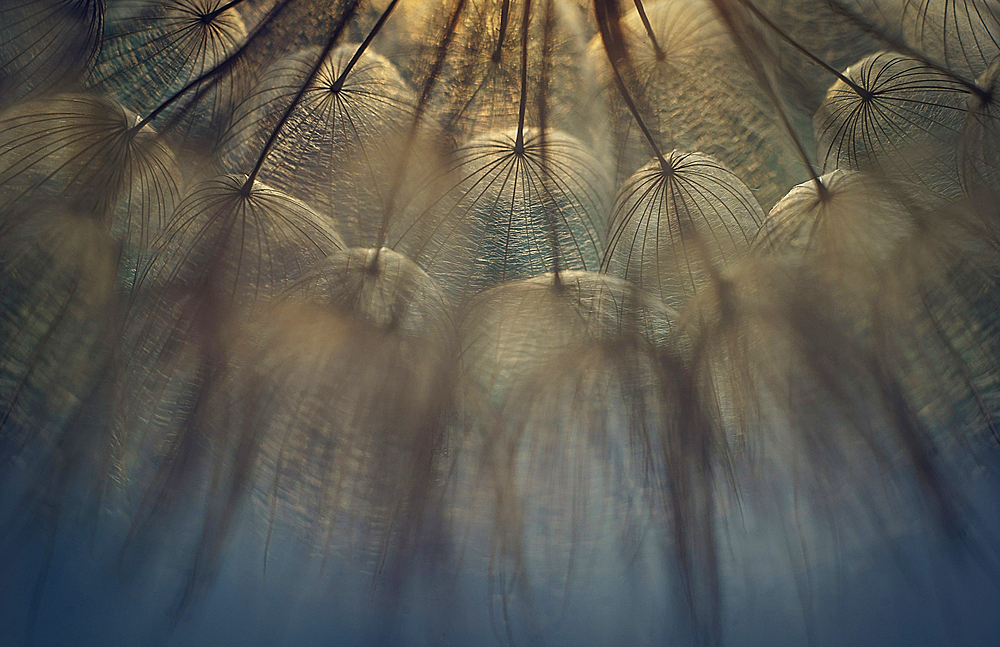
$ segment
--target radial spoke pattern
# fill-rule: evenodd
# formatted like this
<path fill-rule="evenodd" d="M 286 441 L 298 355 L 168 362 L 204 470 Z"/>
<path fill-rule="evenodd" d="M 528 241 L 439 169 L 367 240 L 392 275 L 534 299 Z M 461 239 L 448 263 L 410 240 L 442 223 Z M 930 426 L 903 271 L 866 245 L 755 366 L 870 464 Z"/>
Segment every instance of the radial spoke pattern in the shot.
<path fill-rule="evenodd" d="M 1000 55 L 1000 5 L 990 0 L 942 0 L 938 3 L 918 0 L 903 0 L 903 30 L 909 41 L 934 60 L 939 62 L 952 71 L 973 77 L 980 75 L 996 56 Z"/>
<path fill-rule="evenodd" d="M 21 645 L 527 645 L 996 644 L 1000 529 L 995 515 L 1000 447 L 1000 120 L 996 0 L 0 0 L 0 583 L 0 644 Z"/>
<path fill-rule="evenodd" d="M 884 52 L 866 58 L 847 70 L 846 77 L 858 87 L 854 89 L 841 81 L 832 86 L 814 119 L 819 154 L 826 170 L 841 168 L 868 171 L 915 182 L 951 197 L 960 193 L 956 152 L 965 113 L 965 92 L 957 83 L 946 75 L 905 56 Z"/>
<path fill-rule="evenodd" d="M 114 102 L 87 95 L 59 95 L 53 98 L 25 102 L 0 114 L 0 213 L 3 220 L 14 218 L 24 205 L 55 200 L 92 217 L 110 232 L 120 243 L 118 262 L 122 286 L 129 291 L 144 256 L 150 251 L 151 241 L 164 227 L 179 199 L 181 175 L 172 152 L 150 127 L 136 132 L 130 128 L 136 118 Z"/>
<path fill-rule="evenodd" d="M 126 0 L 112 3 L 100 52 L 88 84 L 113 97 L 144 117 L 166 99 L 220 64 L 247 36 L 246 28 L 239 13 L 233 8 L 218 12 L 229 4 L 224 0 Z M 189 127 L 204 131 L 210 121 L 224 115 L 232 108 L 234 88 L 230 82 L 225 81 L 211 88 L 200 104 L 197 121 Z M 166 122 L 169 114 L 160 118 Z"/>
<path fill-rule="evenodd" d="M 582 143 L 555 130 L 544 133 L 532 130 L 525 133 L 523 151 L 518 151 L 516 132 L 495 133 L 461 147 L 455 154 L 455 167 L 448 176 L 453 185 L 448 195 L 413 220 L 401 233 L 399 247 L 409 251 L 443 284 L 453 299 L 460 300 L 483 289 L 512 279 L 527 278 L 557 269 L 597 270 L 603 248 L 609 184 L 600 164 Z"/>
<path fill-rule="evenodd" d="M 23 98 L 33 92 L 39 93 L 76 87 L 80 84 L 80 75 L 87 71 L 93 60 L 101 43 L 104 13 L 103 0 L 8 0 L 0 10 L 0 105 L 7 105 L 16 98 Z"/>
<path fill-rule="evenodd" d="M 394 172 L 398 170 L 399 156 L 408 128 L 412 125 L 415 96 L 388 59 L 368 50 L 347 70 L 359 46 L 350 43 L 334 49 L 320 67 L 318 74 L 291 114 L 261 170 L 261 180 L 302 200 L 337 219 L 343 233 L 354 244 L 375 243 Z M 238 108 L 222 144 L 222 165 L 232 172 L 250 172 L 266 140 L 304 82 L 321 52 L 313 47 L 274 64 Z"/>
<path fill-rule="evenodd" d="M 608 246 L 603 266 L 610 272 L 631 281 L 661 297 L 667 303 L 679 308 L 709 282 L 711 276 L 722 272 L 746 253 L 764 217 L 751 192 L 727 169 L 711 157 L 700 154 L 681 154 L 674 152 L 668 157 L 666 170 L 655 159 L 638 171 L 622 185 L 613 213 Z"/>
<path fill-rule="evenodd" d="M 648 5 L 647 14 L 660 51 L 654 47 L 635 11 L 629 12 L 622 21 L 632 65 L 625 75 L 646 113 L 647 125 L 651 128 L 660 148 L 704 152 L 719 159 L 753 190 L 761 204 L 768 209 L 786 190 L 789 185 L 804 178 L 772 107 L 726 34 L 724 26 L 706 5 L 694 0 L 666 0 Z M 649 151 L 631 117 L 617 96 L 609 99 L 612 116 L 612 137 L 619 181 L 629 176 L 649 159 Z M 589 54 L 603 72 L 603 79 L 610 92 L 614 91 L 601 43 L 598 37 L 590 43 Z"/>

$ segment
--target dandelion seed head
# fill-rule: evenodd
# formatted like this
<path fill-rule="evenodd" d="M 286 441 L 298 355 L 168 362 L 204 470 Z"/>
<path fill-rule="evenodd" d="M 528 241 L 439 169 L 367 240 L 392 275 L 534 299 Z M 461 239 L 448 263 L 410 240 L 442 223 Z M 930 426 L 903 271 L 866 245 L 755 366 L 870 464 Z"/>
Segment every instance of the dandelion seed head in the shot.
<path fill-rule="evenodd" d="M 675 151 L 668 157 L 669 175 L 655 159 L 635 173 L 621 186 L 612 217 L 608 247 L 604 264 L 608 271 L 629 280 L 659 296 L 664 302 L 679 308 L 708 282 L 711 274 L 721 272 L 748 251 L 764 216 L 750 190 L 731 172 L 711 157 L 697 153 L 684 155 Z"/>
<path fill-rule="evenodd" d="M 529 130 L 524 133 L 524 151 L 517 151 L 517 132 L 495 133 L 464 145 L 455 154 L 455 165 L 449 176 L 454 186 L 438 208 L 422 216 L 430 221 L 412 229 L 413 235 L 402 240 L 398 248 L 407 251 L 424 264 L 450 295 L 459 301 L 485 288 L 514 279 L 527 278 L 553 270 L 597 270 L 603 248 L 610 188 L 605 169 L 584 144 L 567 134 Z M 430 241 L 421 239 L 430 234 Z"/>
<path fill-rule="evenodd" d="M 360 45 L 344 44 L 331 51 L 313 82 L 291 114 L 289 120 L 261 169 L 261 180 L 304 201 L 337 220 L 339 228 L 353 245 L 374 244 L 381 221 L 380 207 L 385 205 L 392 172 L 412 120 L 416 97 L 389 60 L 368 49 L 348 72 L 347 67 Z M 313 47 L 274 63 L 238 107 L 222 143 L 222 165 L 232 172 L 249 172 L 274 127 L 306 78 L 320 51 Z"/>
<path fill-rule="evenodd" d="M 753 190 L 759 202 L 767 209 L 787 190 L 787 186 L 804 178 L 786 142 L 767 99 L 740 58 L 723 25 L 706 5 L 686 0 L 669 0 L 648 5 L 649 20 L 664 58 L 660 60 L 635 11 L 630 11 L 622 21 L 633 63 L 627 80 L 640 98 L 648 124 L 661 148 L 703 152 L 719 159 Z M 600 41 L 593 38 L 588 50 L 611 97 L 609 101 L 617 176 L 621 182 L 648 161 L 649 151 L 631 117 L 617 98 Z"/>
<path fill-rule="evenodd" d="M 275 295 L 282 287 L 303 274 L 311 264 L 344 246 L 330 219 L 321 218 L 301 202 L 265 185 L 255 184 L 248 194 L 244 194 L 245 176 L 221 176 L 194 187 L 176 210 L 167 228 L 155 243 L 151 259 L 140 281 L 140 289 L 178 288 L 205 290 L 226 307 L 245 309 L 252 307 L 259 298 Z"/>
<path fill-rule="evenodd" d="M 961 192 L 957 175 L 956 151 L 964 118 L 964 90 L 946 75 L 905 56 L 884 52 L 868 57 L 847 70 L 846 77 L 863 89 L 863 95 L 839 81 L 831 87 L 823 104 L 814 117 L 819 153 L 826 169 L 839 168 L 861 170 L 915 182 L 952 197 Z"/>
<path fill-rule="evenodd" d="M 10 592 L 0 605 L 3 644 L 327 644 L 679 644 L 707 645 L 995 642 L 998 555 L 994 475 L 1000 434 L 996 83 L 995 0 L 657 0 L 443 0 L 434 2 L 275 0 L 10 0 L 0 10 L 0 575 Z"/>
<path fill-rule="evenodd" d="M 79 76 L 86 72 L 101 44 L 103 24 L 103 2 L 99 0 L 87 0 L 68 2 L 64 0 L 13 0 L 0 9 L 0 75 L 0 105 L 6 106 L 18 99 L 36 94 L 73 89 L 81 85 Z"/>

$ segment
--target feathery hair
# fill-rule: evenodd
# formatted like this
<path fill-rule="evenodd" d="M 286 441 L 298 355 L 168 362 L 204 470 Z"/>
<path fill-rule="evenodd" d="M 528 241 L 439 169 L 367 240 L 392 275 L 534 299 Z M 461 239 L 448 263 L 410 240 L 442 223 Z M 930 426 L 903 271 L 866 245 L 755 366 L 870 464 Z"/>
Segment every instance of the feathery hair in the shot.
<path fill-rule="evenodd" d="M 1000 6 L 993 0 L 16 0 L 6 0 L 0 20 L 0 644 L 697 644 L 875 644 L 873 635 L 982 645 L 1000 640 L 993 601 L 1000 586 L 1000 528 L 995 519 L 1000 420 Z M 885 630 L 857 611 L 889 599 Z M 910 593 L 912 581 L 939 594 Z"/>

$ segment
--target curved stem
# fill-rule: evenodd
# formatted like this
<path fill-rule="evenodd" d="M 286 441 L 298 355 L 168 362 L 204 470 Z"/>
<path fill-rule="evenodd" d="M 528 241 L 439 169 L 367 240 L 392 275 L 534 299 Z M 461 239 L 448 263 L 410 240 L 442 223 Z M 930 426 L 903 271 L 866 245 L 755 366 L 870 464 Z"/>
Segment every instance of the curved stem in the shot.
<path fill-rule="evenodd" d="M 654 154 L 664 172 L 673 172 L 651 132 L 646 125 L 636 104 L 628 89 L 620 69 L 622 63 L 630 67 L 624 36 L 619 21 L 612 17 L 618 15 L 616 0 L 595 0 L 595 14 L 605 51 L 612 70 L 613 76 L 621 96 Z"/>

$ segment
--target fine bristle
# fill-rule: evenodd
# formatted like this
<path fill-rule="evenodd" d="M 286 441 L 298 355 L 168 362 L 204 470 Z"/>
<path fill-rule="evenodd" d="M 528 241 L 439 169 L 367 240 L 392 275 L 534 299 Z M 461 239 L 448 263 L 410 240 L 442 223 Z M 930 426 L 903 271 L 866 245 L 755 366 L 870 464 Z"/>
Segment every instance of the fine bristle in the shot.
<path fill-rule="evenodd" d="M 0 10 L 0 645 L 654 645 L 987 645 L 1000 641 L 995 601 L 1000 588 L 1000 200 L 1000 6 L 993 0 L 6 0 Z"/>

